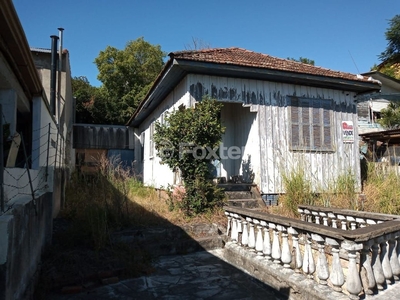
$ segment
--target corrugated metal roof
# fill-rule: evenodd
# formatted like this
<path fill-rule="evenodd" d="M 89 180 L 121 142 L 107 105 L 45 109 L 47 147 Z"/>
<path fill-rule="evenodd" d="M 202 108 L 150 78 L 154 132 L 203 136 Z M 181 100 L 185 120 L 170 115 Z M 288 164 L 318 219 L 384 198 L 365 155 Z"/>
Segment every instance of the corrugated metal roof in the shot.
<path fill-rule="evenodd" d="M 306 74 L 316 75 L 336 78 L 340 78 L 349 80 L 367 82 L 375 82 L 375 80 L 370 77 L 343 72 L 333 70 L 285 59 L 274 57 L 266 54 L 258 53 L 248 50 L 235 47 L 230 48 L 221 48 L 183 51 L 173 52 L 169 54 L 172 58 L 196 61 L 217 63 L 260 68 Z"/>

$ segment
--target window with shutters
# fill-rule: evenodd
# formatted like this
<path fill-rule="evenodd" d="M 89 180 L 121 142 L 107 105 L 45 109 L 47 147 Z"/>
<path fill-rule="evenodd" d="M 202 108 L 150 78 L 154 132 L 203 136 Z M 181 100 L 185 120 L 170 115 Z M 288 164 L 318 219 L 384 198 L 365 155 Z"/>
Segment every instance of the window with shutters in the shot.
<path fill-rule="evenodd" d="M 291 150 L 298 151 L 319 151 L 328 152 L 333 151 L 332 139 L 332 130 L 333 126 L 332 121 L 332 105 L 333 101 L 330 99 L 318 99 L 294 97 L 288 97 L 289 110 L 290 114 L 290 126 Z"/>

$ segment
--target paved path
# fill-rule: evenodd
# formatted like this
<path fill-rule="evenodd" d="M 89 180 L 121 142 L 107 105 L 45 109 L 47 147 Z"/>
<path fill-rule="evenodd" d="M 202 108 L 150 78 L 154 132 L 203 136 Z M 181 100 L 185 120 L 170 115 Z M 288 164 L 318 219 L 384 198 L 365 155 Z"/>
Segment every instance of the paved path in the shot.
<path fill-rule="evenodd" d="M 52 295 L 47 299 L 56 300 L 95 300 L 116 299 L 129 300 L 127 299 L 150 300 L 155 299 L 178 300 L 208 299 L 213 300 L 257 300 L 261 299 L 276 300 L 288 300 L 285 296 L 280 294 L 276 290 L 227 263 L 217 256 L 221 256 L 221 249 L 199 252 L 192 254 L 160 257 L 154 265 L 155 272 L 150 275 L 132 279 L 128 279 L 117 283 L 99 287 L 78 294 L 66 295 Z M 366 296 L 364 300 L 395 300 L 400 299 L 400 283 L 389 286 L 378 294 L 371 296 Z M 342 293 L 334 293 L 329 289 L 321 291 L 321 295 L 325 292 L 333 295 L 337 295 L 337 299 L 348 298 Z M 317 289 L 322 287 L 312 281 L 307 281 Z M 298 281 L 298 289 L 302 287 L 301 280 Z"/>
<path fill-rule="evenodd" d="M 217 300 L 246 299 L 250 300 L 254 299 L 283 300 L 287 299 L 272 288 L 232 266 L 215 256 L 210 252 L 203 251 L 192 254 L 160 257 L 154 265 L 156 271 L 151 275 L 138 278 L 125 280 L 115 284 L 104 286 L 78 294 L 72 295 L 54 295 L 48 299 L 62 300 L 123 299 L 138 299 L 142 300 L 161 299 L 175 300 L 210 299 Z"/>

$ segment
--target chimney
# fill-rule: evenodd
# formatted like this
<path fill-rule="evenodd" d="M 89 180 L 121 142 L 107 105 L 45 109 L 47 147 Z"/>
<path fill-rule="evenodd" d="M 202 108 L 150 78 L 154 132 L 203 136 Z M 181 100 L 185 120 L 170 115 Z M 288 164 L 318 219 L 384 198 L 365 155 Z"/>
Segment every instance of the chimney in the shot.
<path fill-rule="evenodd" d="M 56 113 L 56 86 L 57 66 L 57 52 L 58 36 L 54 35 L 51 35 L 52 42 L 51 51 L 51 62 L 50 93 L 50 104 L 51 112 L 54 116 Z"/>

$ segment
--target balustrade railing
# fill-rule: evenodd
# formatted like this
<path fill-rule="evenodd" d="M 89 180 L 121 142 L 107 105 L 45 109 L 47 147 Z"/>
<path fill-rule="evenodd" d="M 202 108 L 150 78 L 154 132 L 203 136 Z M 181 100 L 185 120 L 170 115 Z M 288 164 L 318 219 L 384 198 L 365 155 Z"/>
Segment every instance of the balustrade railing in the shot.
<path fill-rule="evenodd" d="M 285 268 L 291 268 L 296 272 L 301 273 L 322 285 L 328 285 L 334 290 L 346 294 L 352 299 L 358 299 L 360 295 L 376 293 L 390 285 L 398 282 L 400 277 L 400 216 L 397 216 L 310 206 L 299 206 L 300 220 L 280 216 L 247 209 L 228 206 L 224 208 L 228 221 L 227 234 L 233 242 L 276 264 L 280 264 Z"/>

